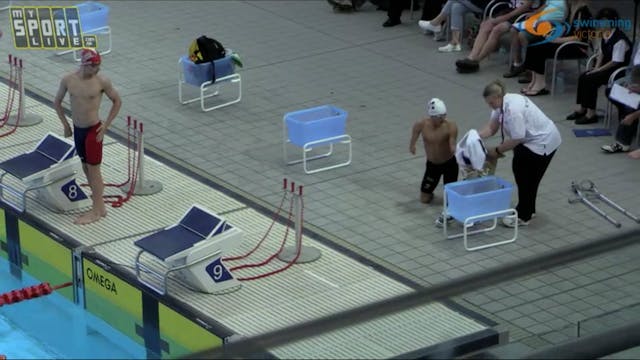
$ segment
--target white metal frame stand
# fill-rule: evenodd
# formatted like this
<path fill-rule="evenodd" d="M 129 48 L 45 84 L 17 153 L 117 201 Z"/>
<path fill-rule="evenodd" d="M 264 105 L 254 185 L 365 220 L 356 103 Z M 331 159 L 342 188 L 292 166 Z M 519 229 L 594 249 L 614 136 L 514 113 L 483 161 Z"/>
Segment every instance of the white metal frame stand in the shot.
<path fill-rule="evenodd" d="M 446 191 L 444 191 L 443 209 L 443 231 L 446 238 L 449 239 L 463 237 L 464 242 L 464 246 L 467 251 L 473 251 L 514 242 L 517 238 L 518 230 L 517 211 L 512 208 L 494 212 L 474 215 L 466 218 L 467 219 L 455 219 L 462 223 L 463 230 L 461 233 L 451 234 L 448 233 L 448 217 L 447 208 L 448 200 Z M 469 235 L 477 234 L 494 230 L 497 226 L 498 219 L 505 216 L 513 216 L 516 218 L 513 237 L 511 239 L 470 247 L 468 239 Z M 470 230 L 478 221 L 493 220 L 493 225 L 489 227 L 485 227 L 477 229 Z"/>
<path fill-rule="evenodd" d="M 305 143 L 302 148 L 302 158 L 293 160 L 289 160 L 287 149 L 288 144 L 291 143 L 288 136 L 287 128 L 285 119 L 283 119 L 283 157 L 286 164 L 290 165 L 302 163 L 305 174 L 310 174 L 345 166 L 350 165 L 352 158 L 352 139 L 350 135 L 346 134 L 328 138 L 316 140 L 311 142 Z M 315 169 L 309 170 L 308 162 L 312 160 L 324 158 L 331 156 L 333 153 L 333 145 L 339 143 L 348 145 L 348 159 L 344 162 Z M 314 149 L 314 146 L 319 146 L 329 145 L 329 150 L 325 153 L 308 157 L 307 154 Z"/>

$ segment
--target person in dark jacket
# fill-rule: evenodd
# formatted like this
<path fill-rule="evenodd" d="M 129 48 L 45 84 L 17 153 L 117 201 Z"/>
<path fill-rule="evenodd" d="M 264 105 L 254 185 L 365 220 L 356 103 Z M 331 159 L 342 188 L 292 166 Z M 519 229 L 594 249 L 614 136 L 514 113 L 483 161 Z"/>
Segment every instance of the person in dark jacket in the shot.
<path fill-rule="evenodd" d="M 594 68 L 583 73 L 578 77 L 577 95 L 576 102 L 577 106 L 575 111 L 566 117 L 567 120 L 575 120 L 575 124 L 590 124 L 598 122 L 595 111 L 599 87 L 607 84 L 610 76 L 614 71 L 628 63 L 630 59 L 632 50 L 632 46 L 631 42 L 624 32 L 616 26 L 610 26 L 618 23 L 619 16 L 616 10 L 611 8 L 602 8 L 596 16 L 599 26 L 598 30 L 602 35 L 596 63 Z"/>

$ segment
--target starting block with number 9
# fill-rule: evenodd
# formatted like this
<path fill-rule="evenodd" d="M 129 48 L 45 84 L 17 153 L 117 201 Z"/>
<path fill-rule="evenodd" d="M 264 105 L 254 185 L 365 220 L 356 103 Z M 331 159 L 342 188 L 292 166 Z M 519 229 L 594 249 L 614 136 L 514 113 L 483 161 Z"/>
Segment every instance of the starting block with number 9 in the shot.
<path fill-rule="evenodd" d="M 5 171 L 0 176 L 0 199 L 19 212 L 25 212 L 27 193 L 35 192 L 38 199 L 48 207 L 56 211 L 63 212 L 80 209 L 91 205 L 91 201 L 76 181 L 75 177 L 81 167 L 79 158 L 75 157 L 75 148 L 73 142 L 49 132 L 31 151 L 24 153 L 0 163 L 0 170 Z M 4 180 L 7 173 L 18 180 L 18 186 L 5 184 Z"/>
<path fill-rule="evenodd" d="M 195 290 L 207 293 L 218 293 L 241 286 L 222 262 L 222 256 L 240 244 L 243 238 L 243 231 L 227 223 L 225 219 L 197 205 L 193 205 L 178 222 L 162 230 L 135 241 L 135 245 L 140 248 L 135 263 L 136 274 L 139 281 L 160 294 L 166 294 L 169 273 L 175 272 L 179 278 Z M 142 257 L 145 253 L 151 256 L 146 256 Z M 148 260 L 155 261 L 155 265 Z"/>

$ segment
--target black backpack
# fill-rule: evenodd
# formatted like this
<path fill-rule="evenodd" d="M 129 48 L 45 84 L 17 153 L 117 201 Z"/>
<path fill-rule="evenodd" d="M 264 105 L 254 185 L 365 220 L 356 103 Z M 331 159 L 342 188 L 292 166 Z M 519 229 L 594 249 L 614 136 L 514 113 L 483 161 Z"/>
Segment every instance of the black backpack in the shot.
<path fill-rule="evenodd" d="M 213 69 L 213 75 L 212 82 L 215 82 L 215 65 L 214 61 L 225 57 L 226 53 L 223 45 L 218 41 L 212 38 L 202 35 L 190 43 L 189 52 L 190 60 L 196 64 L 211 62 Z"/>

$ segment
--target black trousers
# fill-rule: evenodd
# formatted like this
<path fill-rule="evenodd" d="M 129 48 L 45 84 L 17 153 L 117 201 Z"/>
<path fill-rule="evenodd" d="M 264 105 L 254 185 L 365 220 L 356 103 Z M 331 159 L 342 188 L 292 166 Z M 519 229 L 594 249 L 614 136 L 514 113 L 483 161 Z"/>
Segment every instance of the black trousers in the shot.
<path fill-rule="evenodd" d="M 580 75 L 578 79 L 576 103 L 587 109 L 596 109 L 598 90 L 600 86 L 607 84 L 610 76 L 619 66 L 617 66 L 603 71 L 599 71 L 591 74 L 585 72 Z"/>
<path fill-rule="evenodd" d="M 518 190 L 518 203 L 516 207 L 519 218 L 528 222 L 536 211 L 536 201 L 538 189 L 543 176 L 555 153 L 555 151 L 547 155 L 539 155 L 533 152 L 521 143 L 514 148 L 514 155 L 512 163 L 512 168 Z"/>
<path fill-rule="evenodd" d="M 430 20 L 437 16 L 440 12 L 446 0 L 425 0 L 423 5 L 423 9 L 421 17 L 421 20 Z M 411 0 L 391 0 L 388 9 L 387 14 L 390 19 L 395 19 L 400 20 L 403 9 L 409 9 L 411 5 Z M 419 3 L 419 0 L 414 0 L 414 3 Z"/>
<path fill-rule="evenodd" d="M 391 0 L 389 4 L 389 9 L 388 7 L 387 14 L 389 19 L 394 19 L 400 20 L 403 9 L 408 8 L 410 7 L 411 1 L 412 0 Z"/>
<path fill-rule="evenodd" d="M 631 125 L 626 125 L 619 122 L 616 132 L 616 141 L 623 145 L 630 146 L 637 131 L 639 120 L 635 120 Z M 630 114 L 638 110 L 630 107 L 615 100 L 611 99 L 610 94 L 611 89 L 607 88 L 605 92 L 610 102 L 617 107 L 618 111 L 618 116 L 620 121 L 625 117 Z"/>
<path fill-rule="evenodd" d="M 545 74 L 546 66 L 546 61 L 549 59 L 553 59 L 554 55 L 560 44 L 550 43 L 545 43 L 528 47 L 524 64 L 524 68 L 532 71 L 538 74 Z M 559 59 L 586 58 L 588 49 L 587 47 L 579 45 L 566 45 L 560 54 Z"/>

